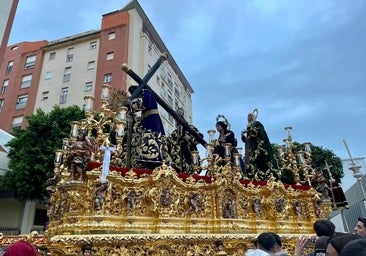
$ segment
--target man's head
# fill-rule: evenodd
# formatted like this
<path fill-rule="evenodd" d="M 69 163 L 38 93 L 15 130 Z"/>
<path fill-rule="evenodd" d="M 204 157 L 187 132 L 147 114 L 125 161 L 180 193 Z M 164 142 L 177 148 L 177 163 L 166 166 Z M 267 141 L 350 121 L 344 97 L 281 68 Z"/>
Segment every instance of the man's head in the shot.
<path fill-rule="evenodd" d="M 364 238 L 362 239 L 358 239 L 351 241 L 350 242 L 346 244 L 341 253 L 342 256 L 352 256 L 356 255 L 361 256 L 366 256 L 366 239 Z"/>
<path fill-rule="evenodd" d="M 275 243 L 274 252 L 276 253 L 282 251 L 282 242 L 280 237 L 277 233 L 271 232 L 268 233 L 271 234 L 275 239 Z"/>
<path fill-rule="evenodd" d="M 256 241 L 256 244 L 257 248 L 263 250 L 267 252 L 273 252 L 276 242 L 275 238 L 271 233 L 265 232 L 259 235 Z"/>
<path fill-rule="evenodd" d="M 354 229 L 355 233 L 362 237 L 366 237 L 366 218 L 359 217 L 355 227 Z"/>
<path fill-rule="evenodd" d="M 360 239 L 360 238 L 358 235 L 354 234 L 343 233 L 345 234 L 338 234 L 334 236 L 329 239 L 326 251 L 326 255 L 333 256 L 337 256 L 341 255 L 342 250 L 345 246 L 347 244 L 351 241 L 356 239 Z"/>
<path fill-rule="evenodd" d="M 316 221 L 313 226 L 315 232 L 318 237 L 323 236 L 331 236 L 335 234 L 335 225 L 330 221 L 325 219 L 321 219 Z"/>

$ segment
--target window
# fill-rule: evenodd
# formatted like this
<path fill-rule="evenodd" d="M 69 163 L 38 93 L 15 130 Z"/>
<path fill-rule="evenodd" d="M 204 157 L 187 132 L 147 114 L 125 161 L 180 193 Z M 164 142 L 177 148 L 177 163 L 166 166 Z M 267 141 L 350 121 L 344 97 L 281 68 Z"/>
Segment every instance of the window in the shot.
<path fill-rule="evenodd" d="M 4 99 L 0 99 L 0 113 L 2 111 L 4 104 Z"/>
<path fill-rule="evenodd" d="M 92 82 L 89 82 L 85 83 L 85 86 L 84 91 L 91 91 L 93 87 L 93 83 Z"/>
<path fill-rule="evenodd" d="M 174 87 L 173 86 L 173 83 L 171 79 L 169 77 L 167 82 L 170 88 Z"/>
<path fill-rule="evenodd" d="M 47 100 L 48 99 L 49 91 L 44 91 L 46 92 L 42 92 L 41 102 L 42 101 Z"/>
<path fill-rule="evenodd" d="M 168 96 L 168 101 L 170 105 L 173 105 L 174 102 L 173 99 L 170 94 L 166 95 Z"/>
<path fill-rule="evenodd" d="M 108 40 L 112 40 L 115 39 L 115 32 L 112 32 L 108 34 Z"/>
<path fill-rule="evenodd" d="M 1 94 L 5 94 L 7 91 L 9 83 L 9 80 L 4 80 L 1 91 Z"/>
<path fill-rule="evenodd" d="M 105 74 L 104 79 L 104 83 L 110 83 L 112 80 L 112 75 L 110 72 L 109 74 Z"/>
<path fill-rule="evenodd" d="M 91 42 L 90 45 L 89 50 L 92 50 L 97 49 L 97 42 L 95 41 L 93 42 Z"/>
<path fill-rule="evenodd" d="M 148 46 L 148 52 L 151 56 L 152 52 L 152 47 L 150 43 Z"/>
<path fill-rule="evenodd" d="M 180 98 L 180 93 L 178 88 L 174 88 L 174 92 L 176 97 L 179 98 Z"/>
<path fill-rule="evenodd" d="M 49 60 L 54 60 L 56 56 L 56 52 L 51 52 L 49 55 Z"/>
<path fill-rule="evenodd" d="M 16 107 L 17 111 L 19 109 L 24 109 L 26 106 L 28 98 L 28 95 L 21 95 L 19 96 L 18 96 L 17 100 Z"/>
<path fill-rule="evenodd" d="M 114 57 L 114 52 L 110 52 L 108 53 L 107 54 L 106 60 L 107 59 L 108 60 L 112 60 Z"/>
<path fill-rule="evenodd" d="M 51 79 L 53 75 L 53 71 L 47 71 L 45 75 L 45 80 L 47 80 Z"/>
<path fill-rule="evenodd" d="M 87 66 L 87 70 L 90 70 L 95 68 L 95 61 L 91 61 L 89 62 L 88 62 Z"/>
<path fill-rule="evenodd" d="M 11 127 L 12 129 L 15 128 L 20 128 L 22 124 L 23 120 L 23 116 L 17 116 L 19 117 L 14 117 L 12 123 Z"/>
<path fill-rule="evenodd" d="M 28 74 L 30 75 L 24 75 L 22 78 L 22 79 L 21 83 L 20 88 L 26 88 L 30 87 L 32 78 L 32 74 Z"/>
<path fill-rule="evenodd" d="M 66 67 L 64 71 L 63 82 L 68 82 L 70 81 L 71 73 L 71 67 Z"/>
<path fill-rule="evenodd" d="M 6 71 L 6 74 L 10 74 L 12 71 L 14 63 L 14 61 L 9 61 L 8 64 Z"/>
<path fill-rule="evenodd" d="M 26 58 L 25 69 L 30 69 L 34 67 L 36 62 L 36 55 L 31 55 L 33 56 L 29 56 Z"/>
<path fill-rule="evenodd" d="M 69 48 L 67 52 L 66 62 L 72 62 L 73 60 L 73 54 L 74 48 Z"/>
<path fill-rule="evenodd" d="M 60 100 L 60 104 L 66 103 L 67 99 L 68 92 L 68 88 L 66 87 L 67 88 L 63 88 L 61 89 Z"/>

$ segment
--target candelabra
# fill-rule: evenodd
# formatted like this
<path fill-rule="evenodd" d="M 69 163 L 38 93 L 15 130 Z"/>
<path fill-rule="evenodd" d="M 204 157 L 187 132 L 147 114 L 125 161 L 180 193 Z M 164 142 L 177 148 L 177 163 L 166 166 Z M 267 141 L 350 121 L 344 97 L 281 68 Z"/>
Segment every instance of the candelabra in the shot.
<path fill-rule="evenodd" d="M 294 175 L 295 183 L 299 185 L 299 184 L 307 182 L 310 186 L 310 179 L 313 175 L 314 171 L 311 165 L 312 163 L 310 143 L 308 142 L 298 145 L 298 146 L 293 143 L 291 133 L 293 127 L 284 127 L 287 132 L 287 138 L 284 139 L 284 146 L 280 146 L 278 149 L 278 152 L 280 163 L 279 169 L 280 168 L 282 172 L 287 171 L 291 171 Z M 303 146 L 305 149 L 299 149 L 299 146 Z"/>
<path fill-rule="evenodd" d="M 62 149 L 56 150 L 54 163 L 55 165 L 55 169 L 63 171 L 67 174 L 67 158 L 73 145 L 75 144 L 80 133 L 84 133 L 88 138 L 93 146 L 91 154 L 90 160 L 100 162 L 101 158 L 101 151 L 95 146 L 100 145 L 104 145 L 108 146 L 111 144 L 110 137 L 111 131 L 115 131 L 116 145 L 116 153 L 122 153 L 122 143 L 125 133 L 125 129 L 127 125 L 127 107 L 123 106 L 120 107 L 114 112 L 108 108 L 108 104 L 111 86 L 103 83 L 101 96 L 102 104 L 100 110 L 96 113 L 93 109 L 95 98 L 92 96 L 84 96 L 85 106 L 85 118 L 80 121 L 74 121 L 70 122 L 70 138 L 63 138 Z"/>
<path fill-rule="evenodd" d="M 215 138 L 215 130 L 208 130 L 209 138 L 209 142 L 205 145 L 206 151 L 206 155 L 204 159 L 199 159 L 198 151 L 192 151 L 193 169 L 196 175 L 200 171 L 204 170 L 208 176 L 214 176 L 221 172 L 224 170 L 229 170 L 231 171 L 240 178 L 241 176 L 241 166 L 240 162 L 241 158 L 241 148 L 236 148 L 235 153 L 232 153 L 232 147 L 231 143 L 223 143 L 222 145 L 224 149 L 224 156 L 222 157 L 218 154 L 214 153 L 215 146 L 217 146 L 218 142 Z"/>

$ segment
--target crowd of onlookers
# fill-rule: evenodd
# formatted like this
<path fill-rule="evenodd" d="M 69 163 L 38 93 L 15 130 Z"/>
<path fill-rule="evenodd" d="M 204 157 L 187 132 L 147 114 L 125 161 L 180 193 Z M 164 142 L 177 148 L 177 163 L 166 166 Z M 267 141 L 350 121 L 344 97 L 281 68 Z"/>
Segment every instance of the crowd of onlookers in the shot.
<path fill-rule="evenodd" d="M 301 237 L 297 239 L 294 252 L 287 252 L 282 250 L 282 244 L 280 236 L 278 234 L 270 232 L 260 233 L 255 242 L 255 248 L 248 250 L 245 254 L 245 256 L 283 256 L 287 255 L 302 256 L 366 256 L 366 218 L 358 218 L 358 221 L 354 229 L 354 234 L 346 233 L 336 232 L 334 224 L 330 221 L 325 219 L 317 220 L 314 225 L 315 238 Z M 310 245 L 312 248 L 312 253 L 306 253 L 306 252 Z"/>

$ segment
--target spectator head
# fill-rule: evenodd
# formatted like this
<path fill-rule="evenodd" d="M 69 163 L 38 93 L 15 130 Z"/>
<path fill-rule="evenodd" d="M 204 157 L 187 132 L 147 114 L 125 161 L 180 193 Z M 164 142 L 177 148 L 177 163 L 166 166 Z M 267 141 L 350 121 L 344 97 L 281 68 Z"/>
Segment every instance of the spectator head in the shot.
<path fill-rule="evenodd" d="M 329 239 L 327 247 L 326 254 L 330 256 L 337 256 L 341 255 L 341 252 L 343 248 L 344 248 L 346 244 L 353 240 L 358 239 L 361 237 L 355 234 L 340 234 L 342 235 L 337 235 Z"/>
<path fill-rule="evenodd" d="M 260 236 L 257 237 L 256 244 L 257 248 L 263 250 L 267 252 L 273 252 L 274 248 L 276 244 L 276 241 L 274 237 L 271 233 L 265 232 L 258 235 Z"/>
<path fill-rule="evenodd" d="M 359 216 L 358 221 L 354 229 L 355 233 L 362 237 L 366 237 L 366 218 L 362 218 L 360 217 Z"/>
<path fill-rule="evenodd" d="M 8 248 L 4 254 L 4 256 L 37 256 L 38 254 L 38 250 L 30 243 L 26 241 L 21 240 L 14 243 Z"/>
<path fill-rule="evenodd" d="M 331 221 L 324 219 L 320 219 L 322 220 L 317 220 L 313 225 L 314 230 L 316 234 L 318 237 L 323 236 L 331 236 L 335 234 L 335 226 Z"/>
<path fill-rule="evenodd" d="M 341 256 L 355 256 L 353 255 L 362 256 L 366 256 L 366 238 L 361 238 L 359 239 L 358 239 L 351 241 L 345 245 L 341 253 Z"/>
<path fill-rule="evenodd" d="M 271 234 L 275 239 L 275 243 L 274 252 L 276 253 L 282 251 L 282 242 L 280 237 L 277 233 L 271 232 L 268 233 Z"/>
<path fill-rule="evenodd" d="M 328 236 L 322 236 L 320 237 L 316 240 L 314 248 L 315 250 L 315 256 L 318 254 L 316 253 L 323 253 L 323 256 L 326 251 L 328 243 L 328 241 L 330 237 Z"/>

